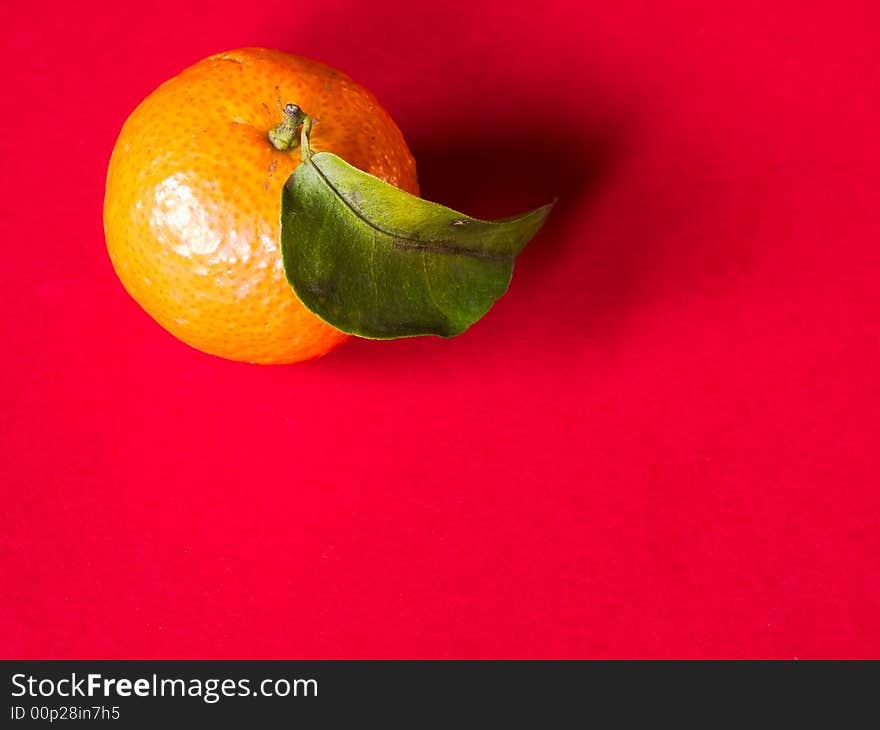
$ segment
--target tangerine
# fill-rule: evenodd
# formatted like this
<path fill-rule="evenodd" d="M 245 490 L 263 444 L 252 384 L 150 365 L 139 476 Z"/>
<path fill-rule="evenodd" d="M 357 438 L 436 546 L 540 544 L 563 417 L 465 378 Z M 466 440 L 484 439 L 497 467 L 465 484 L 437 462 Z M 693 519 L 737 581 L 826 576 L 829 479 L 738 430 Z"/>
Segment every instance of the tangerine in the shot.
<path fill-rule="evenodd" d="M 341 72 L 313 60 L 275 50 L 246 48 L 207 57 L 158 87 L 134 111 L 123 125 L 109 162 L 104 209 L 106 245 L 114 268 L 125 289 L 159 324 L 181 340 L 204 352 L 235 360 L 259 363 L 291 363 L 324 355 L 349 337 L 319 319 L 302 305 L 284 276 L 279 240 L 281 187 L 300 162 L 299 150 L 277 150 L 267 135 L 281 120 L 286 103 L 295 102 L 316 121 L 311 134 L 312 150 L 333 152 L 351 164 L 413 194 L 419 195 L 414 159 L 395 123 L 371 93 Z"/>

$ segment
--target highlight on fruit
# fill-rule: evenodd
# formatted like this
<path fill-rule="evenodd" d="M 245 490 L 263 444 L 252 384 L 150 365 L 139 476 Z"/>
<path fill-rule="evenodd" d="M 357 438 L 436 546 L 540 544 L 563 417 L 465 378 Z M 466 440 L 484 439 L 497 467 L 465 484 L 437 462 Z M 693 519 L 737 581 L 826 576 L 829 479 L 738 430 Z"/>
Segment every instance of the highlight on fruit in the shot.
<path fill-rule="evenodd" d="M 470 328 L 508 289 L 517 255 L 542 226 L 553 204 L 497 221 L 480 220 L 418 197 L 415 162 L 399 130 L 371 93 L 340 72 L 316 61 L 270 49 L 248 48 L 208 57 L 156 89 L 126 120 L 110 159 L 104 208 L 105 237 L 113 266 L 127 291 L 162 327 L 199 350 L 231 359 L 259 363 L 293 363 L 324 355 L 352 336 L 383 339 L 429 335 L 452 337 Z M 206 110 L 200 103 L 213 93 L 225 101 Z"/>

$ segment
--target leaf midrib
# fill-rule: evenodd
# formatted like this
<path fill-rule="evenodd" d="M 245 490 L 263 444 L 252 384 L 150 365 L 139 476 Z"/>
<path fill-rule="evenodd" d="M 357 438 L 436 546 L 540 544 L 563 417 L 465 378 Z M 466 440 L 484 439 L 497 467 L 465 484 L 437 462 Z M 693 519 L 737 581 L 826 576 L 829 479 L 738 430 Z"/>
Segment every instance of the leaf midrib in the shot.
<path fill-rule="evenodd" d="M 498 253 L 475 248 L 469 248 L 453 242 L 444 240 L 430 240 L 424 241 L 405 238 L 384 229 L 368 218 L 354 206 L 350 202 L 332 183 L 313 159 L 309 159 L 307 163 L 315 170 L 323 182 L 344 205 L 360 220 L 374 230 L 391 239 L 393 247 L 422 252 L 453 255 L 463 255 L 482 260 L 502 262 L 512 262 L 516 259 L 515 255 Z"/>

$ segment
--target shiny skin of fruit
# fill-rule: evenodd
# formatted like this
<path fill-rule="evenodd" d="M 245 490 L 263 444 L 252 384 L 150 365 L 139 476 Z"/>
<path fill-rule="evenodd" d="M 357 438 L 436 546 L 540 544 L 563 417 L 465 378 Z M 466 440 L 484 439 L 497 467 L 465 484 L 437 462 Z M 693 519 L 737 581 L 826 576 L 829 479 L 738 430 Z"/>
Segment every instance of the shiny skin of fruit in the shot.
<path fill-rule="evenodd" d="M 291 363 L 323 355 L 349 338 L 312 315 L 299 301 L 284 275 L 280 246 L 280 194 L 283 184 L 301 161 L 299 148 L 280 152 L 267 140 L 268 131 L 282 121 L 284 104 L 296 103 L 315 120 L 311 135 L 312 150 L 333 152 L 353 165 L 418 196 L 415 162 L 398 128 L 373 95 L 344 74 L 315 61 L 274 50 L 247 48 L 207 57 L 160 86 L 139 105 L 124 124 L 110 159 L 104 206 L 105 237 L 112 264 L 126 290 L 159 323 L 178 338 L 200 350 L 229 359 L 259 363 Z"/>

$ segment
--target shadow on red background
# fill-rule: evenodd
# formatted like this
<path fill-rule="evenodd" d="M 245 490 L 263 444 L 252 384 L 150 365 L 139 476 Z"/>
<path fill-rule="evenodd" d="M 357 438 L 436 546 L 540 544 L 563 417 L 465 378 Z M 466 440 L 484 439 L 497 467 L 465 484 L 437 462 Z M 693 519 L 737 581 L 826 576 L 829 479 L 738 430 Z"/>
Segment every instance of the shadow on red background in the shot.
<path fill-rule="evenodd" d="M 878 650 L 877 411 L 878 136 L 876 8 L 868 3 L 769 4 L 748 0 L 729 8 L 696 0 L 508 3 L 450 0 L 445 4 L 329 1 L 295 6 L 270 0 L 262 4 L 156 2 L 149 8 L 93 2 L 17 7 L 9 24 L 8 133 L 0 139 L 8 173 L 2 177 L 7 284 L 0 293 L 7 322 L 0 476 L 5 502 L 0 619 L 5 651 L 23 656 L 306 657 L 749 657 L 866 656 Z M 413 146 L 425 196 L 482 217 L 501 217 L 558 198 L 557 209 L 518 261 L 509 293 L 471 331 L 453 340 L 357 341 L 318 361 L 287 368 L 258 368 L 205 356 L 173 340 L 126 296 L 107 261 L 99 219 L 107 158 L 124 117 L 161 81 L 208 54 L 249 44 L 283 48 L 336 65 L 375 92 Z M 63 101 L 64 140 L 46 140 L 54 108 Z"/>

